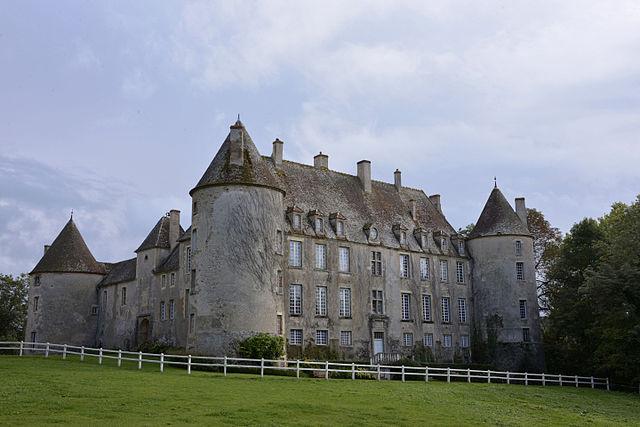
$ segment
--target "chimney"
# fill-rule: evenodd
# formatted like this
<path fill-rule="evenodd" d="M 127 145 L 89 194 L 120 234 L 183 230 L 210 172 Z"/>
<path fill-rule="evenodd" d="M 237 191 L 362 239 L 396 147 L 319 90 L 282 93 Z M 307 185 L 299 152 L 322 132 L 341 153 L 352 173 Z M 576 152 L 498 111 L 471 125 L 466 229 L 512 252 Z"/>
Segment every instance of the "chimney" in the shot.
<path fill-rule="evenodd" d="M 44 245 L 44 254 L 46 254 L 49 249 L 50 249 L 51 245 Z"/>
<path fill-rule="evenodd" d="M 371 193 L 371 162 L 368 160 L 362 160 L 357 163 L 357 175 L 360 180 L 361 184 L 365 193 Z"/>
<path fill-rule="evenodd" d="M 281 166 L 283 159 L 283 141 L 282 141 L 277 138 L 273 141 L 273 143 L 272 160 L 275 166 L 277 167 Z"/>
<path fill-rule="evenodd" d="M 178 243 L 178 240 L 180 232 L 180 210 L 171 210 L 169 214 L 169 236 L 170 246 L 172 250 Z"/>
<path fill-rule="evenodd" d="M 401 172 L 399 169 L 395 169 L 397 170 L 394 173 L 394 183 L 396 190 L 400 190 L 402 186 L 401 179 Z"/>
<path fill-rule="evenodd" d="M 524 197 L 520 197 L 515 199 L 516 213 L 525 226 L 528 227 L 527 216 L 527 212 L 525 203 L 525 199 Z"/>
<path fill-rule="evenodd" d="M 229 163 L 233 165 L 242 166 L 244 159 L 244 127 L 238 118 L 235 124 L 230 127 L 230 132 L 229 136 L 230 142 L 230 158 Z"/>
<path fill-rule="evenodd" d="M 323 168 L 328 169 L 328 155 L 324 154 L 321 151 L 318 155 L 314 156 L 314 167 L 319 168 Z"/>
<path fill-rule="evenodd" d="M 411 208 L 411 216 L 414 221 L 418 220 L 417 219 L 417 212 L 416 201 L 413 199 L 410 200 Z"/>
<path fill-rule="evenodd" d="M 429 196 L 429 198 L 432 204 L 434 204 L 437 209 L 441 214 L 442 212 L 441 203 L 439 194 L 436 194 Z"/>

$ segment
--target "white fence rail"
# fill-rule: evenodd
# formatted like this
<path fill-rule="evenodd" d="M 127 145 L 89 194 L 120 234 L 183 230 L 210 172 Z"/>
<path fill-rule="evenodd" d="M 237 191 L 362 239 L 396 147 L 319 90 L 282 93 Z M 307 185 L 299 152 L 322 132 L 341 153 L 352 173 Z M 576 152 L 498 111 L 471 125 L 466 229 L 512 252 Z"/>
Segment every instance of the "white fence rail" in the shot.
<path fill-rule="evenodd" d="M 578 387 L 586 387 L 610 390 L 609 379 L 572 375 L 509 372 L 455 368 L 403 366 L 376 364 L 341 363 L 325 361 L 278 360 L 182 355 L 159 354 L 48 343 L 32 342 L 0 342 L 0 350 L 13 350 L 20 356 L 27 354 L 44 354 L 45 358 L 53 354 L 62 355 L 63 360 L 69 355 L 78 355 L 81 361 L 89 357 L 97 358 L 99 365 L 106 359 L 115 359 L 118 367 L 125 361 L 137 363 L 137 368 L 142 369 L 144 363 L 157 365 L 162 373 L 167 365 L 186 369 L 187 374 L 191 374 L 192 369 L 205 368 L 219 368 L 226 375 L 230 369 L 241 370 L 253 370 L 262 377 L 267 373 L 277 371 L 295 372 L 297 379 L 303 373 L 309 373 L 316 377 L 328 379 L 334 377 L 357 379 L 395 379 L 403 381 L 416 380 L 428 381 L 432 380 L 478 382 L 515 384 L 548 386 L 552 385 Z"/>

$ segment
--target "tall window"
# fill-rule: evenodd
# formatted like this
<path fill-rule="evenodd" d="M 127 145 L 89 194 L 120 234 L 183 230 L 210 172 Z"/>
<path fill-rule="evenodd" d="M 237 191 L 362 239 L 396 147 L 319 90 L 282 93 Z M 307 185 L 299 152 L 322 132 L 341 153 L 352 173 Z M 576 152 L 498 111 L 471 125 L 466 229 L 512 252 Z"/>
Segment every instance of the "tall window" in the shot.
<path fill-rule="evenodd" d="M 276 317 L 276 335 L 277 335 L 281 336 L 283 333 L 283 317 L 281 314 L 277 314 Z"/>
<path fill-rule="evenodd" d="M 293 240 L 290 241 L 289 256 L 289 266 L 294 267 L 302 267 L 302 242 Z"/>
<path fill-rule="evenodd" d="M 340 247 L 339 250 L 339 271 L 342 272 L 349 272 L 350 270 L 350 249 L 347 247 Z"/>
<path fill-rule="evenodd" d="M 422 305 L 423 321 L 429 322 L 432 321 L 431 306 L 431 295 L 425 295 L 427 294 L 423 295 L 422 296 Z"/>
<path fill-rule="evenodd" d="M 381 290 L 372 290 L 372 312 L 375 314 L 384 314 L 383 299 L 383 291 Z"/>
<path fill-rule="evenodd" d="M 522 330 L 523 338 L 523 342 L 530 342 L 530 332 L 529 328 L 523 328 Z"/>
<path fill-rule="evenodd" d="M 519 306 L 520 318 L 522 319 L 526 319 L 527 317 L 527 301 L 523 299 L 522 299 L 520 300 L 519 301 Z"/>
<path fill-rule="evenodd" d="M 464 298 L 458 298 L 458 306 L 459 322 L 462 323 L 467 323 L 467 310 L 466 299 Z"/>
<path fill-rule="evenodd" d="M 194 249 L 192 250 L 197 250 L 197 238 L 198 234 L 197 233 L 197 229 L 193 229 L 192 231 L 191 242 L 191 247 Z"/>
<path fill-rule="evenodd" d="M 411 333 L 403 333 L 403 345 L 407 347 L 412 347 L 413 345 L 413 334 Z"/>
<path fill-rule="evenodd" d="M 160 319 L 163 321 L 167 320 L 166 319 L 166 306 L 164 301 L 161 301 L 160 304 Z"/>
<path fill-rule="evenodd" d="M 289 287 L 289 314 L 294 316 L 301 315 L 302 311 L 302 285 L 298 284 L 291 284 Z"/>
<path fill-rule="evenodd" d="M 458 243 L 458 251 L 459 255 L 463 256 L 465 252 L 464 243 L 464 241 L 463 240 L 459 240 Z"/>
<path fill-rule="evenodd" d="M 516 279 L 519 280 L 524 280 L 524 263 L 522 262 L 516 262 Z"/>
<path fill-rule="evenodd" d="M 327 266 L 327 257 L 326 255 L 327 249 L 326 245 L 322 244 L 315 244 L 315 269 L 326 270 Z"/>
<path fill-rule="evenodd" d="M 195 332 L 195 313 L 190 313 L 189 320 L 189 332 L 190 334 L 194 334 Z"/>
<path fill-rule="evenodd" d="M 36 312 L 38 311 L 39 301 L 39 296 L 35 296 L 33 300 L 33 311 Z"/>
<path fill-rule="evenodd" d="M 323 346 L 329 345 L 328 344 L 328 330 L 317 330 L 316 333 L 316 345 Z"/>
<path fill-rule="evenodd" d="M 303 334 L 302 333 L 302 329 L 291 329 L 290 331 L 289 344 L 292 345 L 302 345 L 302 338 Z"/>
<path fill-rule="evenodd" d="M 406 232 L 402 231 L 400 233 L 400 244 L 405 245 L 406 243 Z"/>
<path fill-rule="evenodd" d="M 316 286 L 316 316 L 327 316 L 327 288 L 323 286 Z"/>
<path fill-rule="evenodd" d="M 316 218 L 315 221 L 315 229 L 316 233 L 320 234 L 324 233 L 324 222 L 322 218 Z"/>
<path fill-rule="evenodd" d="M 410 260 L 409 255 L 403 254 L 401 254 L 399 258 L 400 262 L 400 277 L 403 278 L 409 278 L 410 276 Z"/>
<path fill-rule="evenodd" d="M 282 270 L 277 270 L 276 283 L 276 292 L 277 294 L 282 295 L 284 282 L 283 274 Z"/>
<path fill-rule="evenodd" d="M 195 215 L 198 213 L 198 206 L 197 201 L 193 201 L 192 206 L 192 214 Z"/>
<path fill-rule="evenodd" d="M 170 287 L 174 287 L 176 283 L 176 277 L 175 272 L 172 272 L 170 275 Z"/>
<path fill-rule="evenodd" d="M 351 288 L 340 288 L 340 298 L 339 317 L 351 318 Z"/>
<path fill-rule="evenodd" d="M 445 323 L 449 323 L 450 321 L 450 297 L 442 297 L 441 303 L 442 315 L 442 322 Z"/>
<path fill-rule="evenodd" d="M 463 348 L 468 348 L 469 346 L 469 336 L 467 335 L 461 335 L 460 338 L 460 347 Z"/>
<path fill-rule="evenodd" d="M 121 305 L 126 306 L 127 304 L 127 289 L 126 287 L 122 287 L 121 290 Z"/>
<path fill-rule="evenodd" d="M 433 347 L 433 334 L 431 333 L 425 333 L 423 337 L 423 345 L 426 347 Z"/>
<path fill-rule="evenodd" d="M 190 271 L 191 269 L 191 257 L 192 259 L 191 247 L 189 246 L 187 246 L 185 252 L 185 263 L 187 267 L 187 271 Z"/>
<path fill-rule="evenodd" d="M 341 220 L 337 220 L 336 225 L 336 232 L 337 236 L 343 236 L 344 234 L 344 222 Z"/>
<path fill-rule="evenodd" d="M 382 256 L 381 252 L 377 251 L 372 251 L 371 266 L 372 275 L 377 276 L 381 276 L 382 274 Z"/>
<path fill-rule="evenodd" d="M 166 274 L 162 274 L 161 277 L 161 287 L 163 290 L 166 286 Z"/>
<path fill-rule="evenodd" d="M 430 273 L 429 264 L 429 260 L 426 258 L 420 258 L 420 276 L 421 280 L 425 280 L 429 279 Z"/>
<path fill-rule="evenodd" d="M 294 214 L 293 217 L 293 227 L 294 229 L 299 230 L 301 227 L 301 218 L 300 214 Z"/>
<path fill-rule="evenodd" d="M 352 346 L 352 331 L 341 331 L 340 334 L 340 345 L 343 346 Z"/>
<path fill-rule="evenodd" d="M 441 240 L 441 248 L 443 252 L 447 252 L 448 250 L 448 239 L 444 237 Z"/>
<path fill-rule="evenodd" d="M 402 293 L 401 296 L 401 304 L 402 302 L 401 311 L 401 319 L 407 321 L 405 320 L 410 320 L 410 307 L 411 295 L 408 293 Z"/>
<path fill-rule="evenodd" d="M 515 252 L 516 256 L 522 256 L 522 241 L 518 240 L 516 240 L 515 243 Z"/>
<path fill-rule="evenodd" d="M 279 230 L 276 230 L 276 253 L 278 254 L 282 254 L 283 250 L 283 234 L 282 230 L 277 229 Z"/>
<path fill-rule="evenodd" d="M 448 348 L 450 348 L 452 345 L 452 335 L 448 334 L 444 334 L 446 335 L 443 335 L 443 347 Z"/>
<path fill-rule="evenodd" d="M 462 261 L 457 261 L 456 264 L 456 279 L 457 283 L 464 283 L 465 281 L 464 262 Z"/>
<path fill-rule="evenodd" d="M 440 277 L 441 281 L 446 282 L 448 281 L 448 261 L 446 260 L 440 260 Z"/>
<path fill-rule="evenodd" d="M 175 319 L 175 302 L 172 298 L 169 302 L 169 317 L 171 320 Z"/>
<path fill-rule="evenodd" d="M 189 289 L 185 289 L 183 301 L 183 318 L 186 319 L 189 308 L 189 299 L 190 291 Z"/>

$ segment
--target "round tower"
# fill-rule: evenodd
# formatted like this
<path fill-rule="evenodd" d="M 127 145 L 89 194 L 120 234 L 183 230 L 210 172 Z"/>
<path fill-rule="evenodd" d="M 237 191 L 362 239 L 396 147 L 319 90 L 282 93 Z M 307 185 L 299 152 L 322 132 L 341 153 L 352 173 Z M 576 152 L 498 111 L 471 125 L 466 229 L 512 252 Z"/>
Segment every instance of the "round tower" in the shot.
<path fill-rule="evenodd" d="M 199 182 L 191 192 L 193 207 L 191 245 L 192 251 L 191 296 L 188 347 L 197 353 L 214 354 L 233 354 L 239 340 L 259 332 L 276 333 L 277 324 L 282 318 L 282 303 L 277 291 L 278 266 L 283 262 L 280 250 L 284 218 L 283 191 L 277 177 L 276 165 L 271 160 L 260 155 L 242 123 L 238 120 L 231 128 L 228 136 Z"/>
<path fill-rule="evenodd" d="M 473 271 L 472 286 L 476 336 L 476 348 L 485 352 L 485 357 L 498 368 L 507 370 L 532 371 L 541 370 L 544 366 L 538 308 L 533 249 L 533 239 L 528 229 L 526 219 L 526 209 L 523 198 L 516 199 L 516 213 L 496 185 L 491 193 L 481 214 L 468 240 L 468 248 L 473 261 Z M 474 357 L 483 357 L 477 353 Z"/>

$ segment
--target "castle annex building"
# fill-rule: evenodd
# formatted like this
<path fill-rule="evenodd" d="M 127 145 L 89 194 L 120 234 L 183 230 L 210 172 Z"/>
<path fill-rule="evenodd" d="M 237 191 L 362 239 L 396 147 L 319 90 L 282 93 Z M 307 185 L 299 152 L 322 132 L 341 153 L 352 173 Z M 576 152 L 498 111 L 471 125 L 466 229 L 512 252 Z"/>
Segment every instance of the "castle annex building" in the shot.
<path fill-rule="evenodd" d="M 403 186 L 400 171 L 395 171 L 393 184 L 371 180 L 371 162 L 358 161 L 356 176 L 329 170 L 328 157 L 320 152 L 311 166 L 283 160 L 283 141 L 274 140 L 272 156 L 261 156 L 242 123 L 237 121 L 206 171 L 191 192 L 192 214 L 186 231 L 181 227 L 180 212 L 173 210 L 161 217 L 130 259 L 114 263 L 96 261 L 71 218 L 30 274 L 29 307 L 26 340 L 131 349 L 149 341 L 163 341 L 197 354 L 233 355 L 238 341 L 261 331 L 285 336 L 290 357 L 325 355 L 347 359 L 385 360 L 421 354 L 436 362 L 467 362 L 476 360 L 476 348 L 505 369 L 542 368 L 543 361 L 534 269 L 532 237 L 528 231 L 524 198 L 516 199 L 514 210 L 497 187 L 493 189 L 471 234 L 461 237 L 444 217 L 439 195 L 427 196 L 424 191 Z"/>

